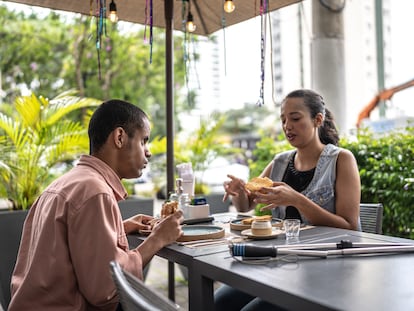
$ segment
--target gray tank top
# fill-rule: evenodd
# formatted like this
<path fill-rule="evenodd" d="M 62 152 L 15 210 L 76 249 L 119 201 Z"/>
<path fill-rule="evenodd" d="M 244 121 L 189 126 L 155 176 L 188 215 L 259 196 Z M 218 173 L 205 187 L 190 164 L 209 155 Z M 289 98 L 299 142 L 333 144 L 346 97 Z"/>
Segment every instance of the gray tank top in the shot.
<path fill-rule="evenodd" d="M 312 179 L 309 184 L 301 193 L 320 206 L 332 213 L 336 213 L 335 206 L 335 191 L 336 169 L 336 163 L 338 155 L 342 148 L 329 144 L 324 147 L 319 159 Z M 295 153 L 295 150 L 292 150 L 280 153 L 275 156 L 270 178 L 275 181 L 282 181 L 285 172 L 289 162 Z M 280 206 L 272 211 L 274 217 L 285 219 L 286 214 L 286 206 Z M 309 224 L 309 221 L 301 214 L 303 223 Z"/>

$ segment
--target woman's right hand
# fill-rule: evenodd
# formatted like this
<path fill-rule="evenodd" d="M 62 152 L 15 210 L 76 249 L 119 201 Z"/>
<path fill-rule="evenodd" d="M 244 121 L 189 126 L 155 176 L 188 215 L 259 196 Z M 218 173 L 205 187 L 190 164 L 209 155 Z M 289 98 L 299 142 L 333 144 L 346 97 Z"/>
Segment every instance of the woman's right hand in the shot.
<path fill-rule="evenodd" d="M 244 192 L 248 195 L 249 194 L 248 190 L 245 189 L 245 182 L 241 179 L 229 174 L 229 175 L 226 176 L 231 179 L 229 180 L 224 182 L 223 184 L 225 192 L 223 199 L 223 201 L 226 201 L 229 196 L 230 195 L 234 196 L 238 196 L 242 193 Z"/>

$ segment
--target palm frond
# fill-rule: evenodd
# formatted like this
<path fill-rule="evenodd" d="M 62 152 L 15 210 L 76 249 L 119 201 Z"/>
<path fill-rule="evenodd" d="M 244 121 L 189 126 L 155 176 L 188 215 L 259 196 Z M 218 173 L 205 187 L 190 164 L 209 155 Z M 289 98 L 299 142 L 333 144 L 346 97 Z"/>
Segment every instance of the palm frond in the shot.
<path fill-rule="evenodd" d="M 0 112 L 0 127 L 4 132 L 7 141 L 12 143 L 17 148 L 24 146 L 28 138 L 29 134 L 29 129 L 24 127 L 24 126 L 20 121 L 12 119 L 12 118 Z"/>
<path fill-rule="evenodd" d="M 50 169 L 55 165 L 76 159 L 80 154 L 88 151 L 89 143 L 86 128 L 81 121 L 76 121 L 71 119 L 70 113 L 80 109 L 87 109 L 87 118 L 91 118 L 89 109 L 98 106 L 101 102 L 95 99 L 76 97 L 73 91 L 69 91 L 51 100 L 33 95 L 16 98 L 15 104 L 15 110 L 8 114 L 0 113 L 0 177 L 3 183 L 3 188 L 0 187 L 0 193 L 6 192 L 9 198 L 16 202 L 19 208 L 27 209 L 43 189 L 50 175 Z"/>
<path fill-rule="evenodd" d="M 41 115 L 41 111 L 45 108 L 41 101 L 33 94 L 29 96 L 23 96 L 16 98 L 15 103 L 16 112 L 18 113 L 18 118 L 23 125 L 23 126 L 33 128 L 40 122 Z"/>
<path fill-rule="evenodd" d="M 55 124 L 70 113 L 77 110 L 85 108 L 96 107 L 102 103 L 102 102 L 95 99 L 87 98 L 82 98 L 74 96 L 68 96 L 63 98 L 62 97 L 56 98 L 50 101 L 50 105 L 45 116 L 45 121 L 48 126 Z"/>

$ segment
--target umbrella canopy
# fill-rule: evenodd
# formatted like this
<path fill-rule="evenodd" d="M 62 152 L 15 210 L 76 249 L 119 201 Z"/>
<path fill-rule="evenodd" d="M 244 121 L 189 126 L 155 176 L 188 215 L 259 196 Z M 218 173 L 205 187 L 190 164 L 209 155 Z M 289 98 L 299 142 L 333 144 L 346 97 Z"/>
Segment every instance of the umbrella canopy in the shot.
<path fill-rule="evenodd" d="M 260 2 L 266 2 L 268 12 L 299 2 L 303 0 L 233 0 L 236 8 L 232 13 L 224 13 L 223 6 L 225 0 L 153 0 L 153 26 L 165 28 L 166 38 L 166 106 L 167 174 L 167 193 L 174 190 L 175 185 L 174 178 L 174 147 L 173 143 L 174 137 L 174 118 L 173 87 L 174 83 L 173 70 L 173 43 L 172 34 L 174 29 L 179 30 L 183 30 L 182 12 L 183 8 L 183 4 L 189 7 L 193 16 L 194 23 L 198 26 L 194 33 L 201 35 L 209 35 L 222 28 L 245 21 L 254 17 L 260 15 Z M 90 15 L 92 10 L 93 15 L 96 8 L 96 1 L 90 0 L 72 0 L 68 1 L 62 0 L 7 0 L 9 1 L 29 5 Z M 114 0 L 117 6 L 117 11 L 119 20 L 142 24 L 146 24 L 146 18 L 145 9 L 150 0 Z M 106 0 L 107 6 L 109 7 L 110 0 Z M 151 8 L 147 8 L 148 12 Z"/>
<path fill-rule="evenodd" d="M 158 27 L 166 28 L 167 24 L 164 14 L 165 10 L 165 3 L 171 3 L 173 10 L 173 14 L 169 13 L 173 18 L 173 29 L 178 30 L 182 30 L 182 9 L 183 3 L 189 4 L 194 20 L 197 27 L 193 34 L 204 35 L 208 35 L 213 33 L 225 26 L 228 26 L 242 22 L 252 18 L 260 14 L 260 0 L 233 0 L 236 7 L 233 13 L 224 13 L 223 8 L 224 0 L 188 0 L 157 0 L 153 0 L 153 26 Z M 78 0 L 63 1 L 49 0 L 10 0 L 13 2 L 59 10 L 81 13 L 86 15 L 90 15 L 90 3 L 96 8 L 96 1 Z M 117 6 L 118 16 L 120 20 L 141 24 L 145 24 L 145 7 L 149 0 L 114 0 Z M 268 0 L 268 11 L 272 11 L 294 3 L 300 2 L 302 0 Z M 111 0 L 107 0 L 108 6 Z"/>

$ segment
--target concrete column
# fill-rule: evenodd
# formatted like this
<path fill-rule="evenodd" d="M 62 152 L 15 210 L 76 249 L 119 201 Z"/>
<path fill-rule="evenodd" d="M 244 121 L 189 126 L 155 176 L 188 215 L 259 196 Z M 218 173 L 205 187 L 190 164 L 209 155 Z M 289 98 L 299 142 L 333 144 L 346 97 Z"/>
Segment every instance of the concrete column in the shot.
<path fill-rule="evenodd" d="M 346 113 L 346 94 L 345 71 L 344 38 L 344 33 L 343 10 L 345 6 L 345 0 L 312 0 L 312 23 L 313 37 L 311 45 L 311 53 L 312 89 L 318 92 L 324 97 L 326 106 L 334 115 L 338 130 L 342 135 L 348 131 Z"/>

